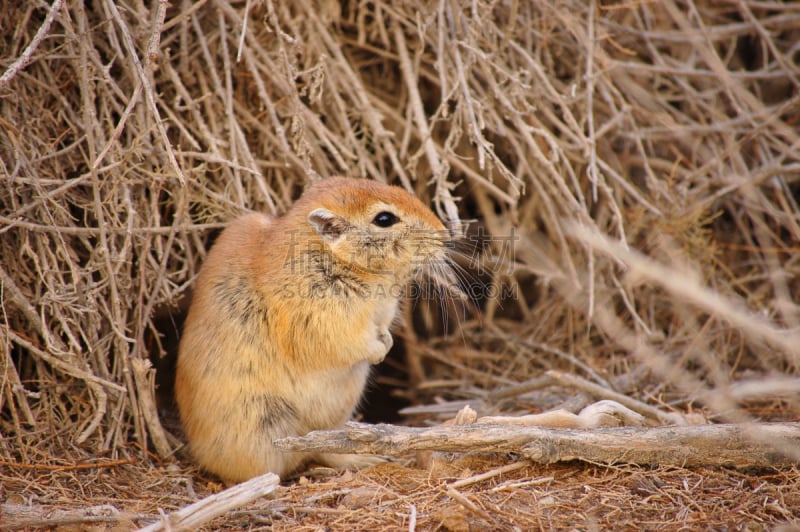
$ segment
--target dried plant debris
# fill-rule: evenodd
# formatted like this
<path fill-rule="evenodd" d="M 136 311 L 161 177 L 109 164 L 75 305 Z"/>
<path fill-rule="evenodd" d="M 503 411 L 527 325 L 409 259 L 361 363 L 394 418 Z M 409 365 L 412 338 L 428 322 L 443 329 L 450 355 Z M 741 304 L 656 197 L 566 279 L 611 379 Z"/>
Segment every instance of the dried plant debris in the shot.
<path fill-rule="evenodd" d="M 246 210 L 282 213 L 308 183 L 332 175 L 359 176 L 398 184 L 415 193 L 464 236 L 457 248 L 463 298 L 438 298 L 412 288 L 392 354 L 382 368 L 367 404 L 377 408 L 385 397 L 398 401 L 364 416 L 384 419 L 405 405 L 411 425 L 437 425 L 468 404 L 482 415 L 527 414 L 558 407 L 576 412 L 595 399 L 619 399 L 660 422 L 696 416 L 716 424 L 800 420 L 800 48 L 800 4 L 773 1 L 561 2 L 366 2 L 243 0 L 53 2 L 6 2 L 0 16 L 0 207 L 0 526 L 130 529 L 156 521 L 224 488 L 189 467 L 169 394 L 176 342 L 194 278 L 210 244 L 227 221 Z M 798 523 L 797 468 L 741 470 L 572 463 L 538 466 L 499 455 L 459 455 L 426 464 L 385 464 L 368 471 L 288 482 L 278 492 L 206 523 L 209 528 L 362 529 L 715 528 L 769 529 Z M 458 487 L 454 482 L 515 465 L 512 469 Z"/>
<path fill-rule="evenodd" d="M 582 463 L 539 466 L 495 456 L 438 460 L 425 470 L 388 462 L 361 472 L 311 478 L 301 477 L 280 487 L 274 492 L 205 523 L 204 529 L 328 530 L 407 530 L 413 519 L 418 530 L 515 530 L 578 528 L 592 527 L 622 529 L 723 528 L 769 530 L 780 524 L 796 524 L 800 500 L 800 475 L 797 470 L 737 472 L 723 469 L 622 466 L 612 468 Z M 120 466 L 103 474 L 86 471 L 2 477 L 5 493 L 2 528 L 65 527 L 124 530 L 154 525 L 195 501 L 222 491 L 221 484 L 197 476 L 197 471 L 136 465 Z"/>

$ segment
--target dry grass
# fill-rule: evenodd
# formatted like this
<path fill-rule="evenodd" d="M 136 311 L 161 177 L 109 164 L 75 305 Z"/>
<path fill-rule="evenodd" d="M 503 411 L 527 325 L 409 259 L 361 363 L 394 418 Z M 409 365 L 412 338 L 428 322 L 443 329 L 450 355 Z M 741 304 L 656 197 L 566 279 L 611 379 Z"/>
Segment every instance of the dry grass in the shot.
<path fill-rule="evenodd" d="M 183 505 L 216 487 L 181 491 L 192 471 L 162 464 L 180 444 L 157 419 L 152 364 L 174 351 L 165 333 L 178 318 L 213 231 L 247 208 L 279 213 L 308 182 L 339 173 L 399 183 L 432 204 L 455 227 L 470 221 L 466 239 L 480 242 L 485 252 L 470 263 L 481 316 L 452 314 L 445 333 L 435 306 L 410 305 L 401 350 L 394 355 L 396 392 L 415 404 L 459 400 L 479 401 L 486 412 L 537 410 L 557 405 L 575 393 L 561 386 L 501 398 L 492 392 L 557 367 L 668 410 L 703 412 L 713 420 L 798 420 L 800 356 L 800 5 L 775 1 L 559 2 L 319 2 L 229 1 L 3 3 L 0 12 L 0 407 L 2 495 L 49 507 L 108 503 L 125 512 L 151 515 Z M 795 520 L 800 508 L 797 471 L 750 472 L 532 465 L 462 491 L 484 513 L 470 513 L 441 486 L 466 474 L 499 468 L 499 459 L 454 462 L 447 473 L 388 467 L 286 488 L 277 498 L 215 525 L 233 527 L 265 519 L 276 528 L 407 527 L 412 503 L 422 530 L 446 521 L 449 529 L 507 528 L 524 513 L 520 526 L 754 527 Z M 70 472 L 59 468 L 98 459 L 137 463 Z M 491 492 L 495 483 L 542 477 L 553 481 Z"/>
<path fill-rule="evenodd" d="M 700 468 L 689 470 L 678 468 L 601 467 L 579 463 L 542 466 L 507 461 L 503 456 L 461 458 L 437 463 L 429 471 L 396 464 L 383 464 L 362 472 L 314 479 L 303 477 L 278 489 L 274 494 L 208 523 L 207 529 L 302 530 L 408 530 L 412 518 L 418 530 L 455 530 L 612 529 L 616 530 L 699 529 L 771 530 L 780 523 L 795 522 L 800 502 L 800 473 L 796 470 L 772 472 L 742 472 Z M 22 473 L 1 477 L 6 493 L 15 493 L 4 506 L 7 519 L 17 527 L 62 526 L 61 530 L 125 530 L 159 519 L 161 514 L 183 508 L 198 498 L 219 491 L 222 486 L 190 470 L 134 464 L 86 471 Z M 49 509 L 46 517 L 24 506 L 32 501 Z"/>

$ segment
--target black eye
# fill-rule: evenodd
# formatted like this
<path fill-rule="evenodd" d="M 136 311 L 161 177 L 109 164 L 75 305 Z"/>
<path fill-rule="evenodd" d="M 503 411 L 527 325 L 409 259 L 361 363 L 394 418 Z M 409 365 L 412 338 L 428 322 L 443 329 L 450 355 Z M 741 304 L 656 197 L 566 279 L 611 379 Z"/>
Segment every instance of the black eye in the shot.
<path fill-rule="evenodd" d="M 392 213 L 387 211 L 380 211 L 374 218 L 372 222 L 375 225 L 379 227 L 386 228 L 392 226 L 400 221 L 398 217 Z"/>

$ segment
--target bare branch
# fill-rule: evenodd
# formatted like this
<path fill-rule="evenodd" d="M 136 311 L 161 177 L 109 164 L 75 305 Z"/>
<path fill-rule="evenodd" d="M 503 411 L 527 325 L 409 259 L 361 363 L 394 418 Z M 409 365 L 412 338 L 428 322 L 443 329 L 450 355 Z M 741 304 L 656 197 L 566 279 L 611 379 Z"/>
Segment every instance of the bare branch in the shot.
<path fill-rule="evenodd" d="M 189 530 L 198 528 L 215 518 L 221 516 L 234 509 L 247 504 L 274 491 L 280 483 L 279 477 L 272 473 L 268 473 L 231 487 L 219 493 L 207 497 L 182 509 L 165 516 L 162 520 L 142 528 L 138 532 L 154 532 L 162 530 Z"/>
<path fill-rule="evenodd" d="M 314 431 L 302 437 L 280 439 L 274 444 L 285 451 L 382 454 L 395 455 L 415 451 L 472 452 L 517 452 L 538 463 L 578 460 L 608 464 L 625 463 L 649 465 L 758 467 L 790 467 L 800 464 L 800 423 L 694 425 L 645 428 L 630 427 L 588 430 L 558 429 L 480 423 L 462 426 L 440 426 L 425 428 L 348 423 L 346 429 L 335 431 Z"/>
<path fill-rule="evenodd" d="M 32 56 L 41 42 L 46 36 L 58 12 L 61 8 L 62 0 L 54 0 L 43 22 L 31 42 L 20 55 L 6 70 L 0 78 L 0 91 L 23 69 L 30 63 Z"/>

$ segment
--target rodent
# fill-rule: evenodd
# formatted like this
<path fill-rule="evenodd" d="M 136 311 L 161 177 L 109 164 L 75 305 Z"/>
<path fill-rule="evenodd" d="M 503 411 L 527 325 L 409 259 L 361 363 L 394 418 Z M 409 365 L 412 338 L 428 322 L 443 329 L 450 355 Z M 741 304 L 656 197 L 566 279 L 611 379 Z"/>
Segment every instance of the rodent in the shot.
<path fill-rule="evenodd" d="M 375 458 L 352 455 L 307 455 L 276 451 L 271 442 L 277 438 L 305 434 L 311 430 L 340 428 L 352 415 L 362 396 L 371 366 L 381 362 L 393 344 L 389 328 L 396 315 L 403 286 L 427 264 L 440 273 L 447 269 L 447 254 L 448 229 L 424 203 L 400 188 L 365 179 L 328 177 L 310 188 L 279 218 L 251 212 L 235 220 L 219 235 L 201 268 L 179 346 L 175 386 L 176 400 L 191 453 L 200 466 L 227 482 L 240 482 L 269 471 L 283 477 L 311 460 L 339 469 L 356 468 L 374 462 Z"/>

